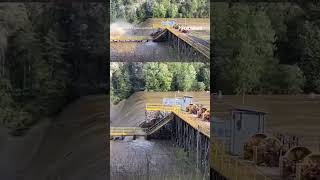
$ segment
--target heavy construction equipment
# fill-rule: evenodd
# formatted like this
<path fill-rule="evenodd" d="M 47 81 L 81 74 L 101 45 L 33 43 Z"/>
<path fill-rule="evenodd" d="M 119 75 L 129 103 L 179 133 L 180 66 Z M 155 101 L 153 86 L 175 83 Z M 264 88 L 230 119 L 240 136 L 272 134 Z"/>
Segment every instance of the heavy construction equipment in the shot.
<path fill-rule="evenodd" d="M 299 167 L 297 171 L 297 179 L 306 180 L 319 180 L 320 178 L 320 153 L 311 153 L 304 158 L 302 164 L 299 165 L 298 167 Z"/>
<path fill-rule="evenodd" d="M 193 105 L 194 104 L 189 104 L 186 108 L 186 112 L 190 112 L 189 113 L 191 112 L 191 108 Z"/>
<path fill-rule="evenodd" d="M 201 107 L 197 112 L 197 116 L 198 118 L 202 118 L 203 116 L 203 112 L 204 114 L 207 110 L 207 108 L 203 107 Z"/>
<path fill-rule="evenodd" d="M 206 121 L 210 121 L 210 111 L 208 108 L 202 115 L 202 119 Z"/>
<path fill-rule="evenodd" d="M 205 107 L 201 104 L 189 104 L 186 108 L 186 112 L 190 112 L 188 113 L 193 114 L 195 115 L 202 120 L 206 121 L 210 121 L 210 110 Z"/>
<path fill-rule="evenodd" d="M 244 159 L 253 161 L 256 165 L 262 166 L 273 167 L 278 167 L 279 165 L 279 159 L 283 151 L 282 146 L 282 144 L 277 138 L 273 137 L 268 137 L 267 135 L 263 134 L 257 134 L 253 136 L 252 136 L 249 141 L 244 144 Z"/>
<path fill-rule="evenodd" d="M 200 105 L 198 104 L 191 104 L 190 108 L 189 109 L 189 113 L 192 114 L 197 114 L 198 110 L 200 109 Z"/>
<path fill-rule="evenodd" d="M 293 180 L 296 175 L 296 172 L 297 164 L 301 163 L 306 156 L 310 154 L 311 154 L 311 150 L 308 149 L 308 148 L 301 146 L 295 146 L 297 147 L 293 147 L 286 152 L 284 156 L 281 156 L 279 166 L 280 170 L 280 174 L 281 178 L 286 179 L 291 179 Z"/>
<path fill-rule="evenodd" d="M 261 146 L 257 146 L 259 147 L 256 152 L 258 153 L 256 154 L 260 154 L 262 155 L 261 157 L 257 156 L 257 162 L 261 161 L 262 165 L 269 167 L 278 167 L 279 165 L 279 159 L 283 152 L 282 144 L 277 138 L 273 137 L 268 137 L 264 139 L 263 140 Z"/>
<path fill-rule="evenodd" d="M 244 144 L 244 159 L 247 160 L 253 161 L 254 159 L 254 153 L 255 147 L 256 147 L 260 144 L 262 143 L 263 139 L 264 139 L 268 136 L 267 135 L 258 133 L 258 134 L 253 135 L 250 139 L 249 141 Z"/>
<path fill-rule="evenodd" d="M 176 23 L 173 27 L 174 29 L 179 30 L 179 32 L 185 33 L 189 33 L 191 30 L 191 28 L 188 28 L 185 26 L 177 24 Z"/>
<path fill-rule="evenodd" d="M 190 27 L 189 29 L 183 28 L 179 29 L 180 32 L 185 33 L 189 33 L 190 31 Z"/>

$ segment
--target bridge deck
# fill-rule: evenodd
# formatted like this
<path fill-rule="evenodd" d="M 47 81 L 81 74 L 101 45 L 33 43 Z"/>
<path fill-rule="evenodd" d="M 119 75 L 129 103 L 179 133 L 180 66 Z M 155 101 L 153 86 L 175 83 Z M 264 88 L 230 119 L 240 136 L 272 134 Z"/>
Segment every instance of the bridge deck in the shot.
<path fill-rule="evenodd" d="M 190 38 L 187 34 L 179 32 L 178 30 L 172 28 L 168 28 L 166 29 L 175 35 L 179 38 L 181 39 L 194 48 L 202 54 L 207 58 L 210 59 L 210 47 L 208 47 L 200 43 L 191 37 Z"/>
<path fill-rule="evenodd" d="M 168 31 L 176 36 L 195 49 L 200 53 L 206 57 L 208 59 L 210 59 L 210 46 L 207 46 L 203 44 L 203 42 L 200 43 L 198 39 L 197 41 L 196 38 L 190 37 L 188 34 L 182 33 L 179 31 L 173 28 L 168 27 L 161 32 L 155 37 L 154 36 L 154 40 L 156 40 L 160 38 Z"/>
<path fill-rule="evenodd" d="M 174 114 L 175 114 L 190 125 L 194 128 L 199 130 L 201 133 L 210 138 L 210 123 L 205 121 L 200 120 L 199 118 L 195 117 L 192 115 L 185 112 L 181 112 L 181 111 L 179 112 L 174 112 Z"/>
<path fill-rule="evenodd" d="M 180 110 L 180 107 L 176 106 L 167 106 L 160 104 L 147 104 L 146 106 L 146 110 L 149 111 L 160 111 L 171 112 L 173 113 L 194 128 L 200 131 L 201 133 L 210 138 L 210 123 L 208 122 L 203 121 L 198 118 L 197 118 L 192 115 L 187 113 Z"/>

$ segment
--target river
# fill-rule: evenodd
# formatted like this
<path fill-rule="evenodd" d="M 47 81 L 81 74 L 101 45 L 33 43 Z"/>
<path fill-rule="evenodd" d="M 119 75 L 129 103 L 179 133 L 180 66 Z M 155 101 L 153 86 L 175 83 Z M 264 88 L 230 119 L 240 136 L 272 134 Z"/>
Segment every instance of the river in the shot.
<path fill-rule="evenodd" d="M 205 179 L 203 174 L 197 168 L 197 163 L 187 156 L 187 155 L 182 149 L 177 147 L 169 140 L 145 140 L 143 136 L 133 141 L 132 137 L 128 137 L 123 140 L 115 141 L 110 141 L 110 150 L 111 180 L 128 180 L 126 179 L 134 180 L 161 180 L 165 179 L 176 180 L 176 179 L 189 180 Z"/>
<path fill-rule="evenodd" d="M 163 61 L 173 61 L 178 60 L 179 57 L 176 51 L 172 48 L 170 48 L 169 44 L 165 42 L 155 42 L 149 41 L 147 42 L 112 42 L 110 43 L 110 47 L 111 61 L 123 62 L 130 61 L 141 61 L 139 62 L 152 61 L 156 62 Z"/>

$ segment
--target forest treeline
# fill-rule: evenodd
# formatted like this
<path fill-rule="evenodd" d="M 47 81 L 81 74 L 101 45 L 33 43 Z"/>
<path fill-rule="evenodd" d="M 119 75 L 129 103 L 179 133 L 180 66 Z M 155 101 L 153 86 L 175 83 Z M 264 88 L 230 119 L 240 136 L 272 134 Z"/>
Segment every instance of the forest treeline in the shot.
<path fill-rule="evenodd" d="M 60 4 L 56 3 L 0 3 L 0 125 L 12 129 L 13 131 L 26 128 L 41 119 L 54 115 L 61 110 L 62 107 L 72 99 L 83 94 L 87 94 L 91 92 L 87 86 L 93 89 L 98 89 L 99 83 L 103 83 L 103 77 L 106 77 L 105 66 L 105 49 L 103 40 L 99 40 L 104 36 L 105 30 L 105 8 L 103 4 L 73 3 Z M 106 82 L 103 86 L 107 87 Z M 93 72 L 96 74 L 89 74 Z"/>
<path fill-rule="evenodd" d="M 142 22 L 148 18 L 209 18 L 210 12 L 209 0 L 110 0 L 110 6 L 111 22 L 118 20 L 125 20 L 131 23 L 135 22 L 136 23 Z"/>
<path fill-rule="evenodd" d="M 162 92 L 167 91 L 210 91 L 210 68 L 209 64 L 199 63 L 182 63 L 148 62 L 146 63 L 113 63 L 111 69 L 111 79 L 110 83 L 111 91 L 111 101 L 115 104 L 128 97 L 133 93 L 137 91 L 158 91 Z"/>
<path fill-rule="evenodd" d="M 215 92 L 220 90 L 225 94 L 282 94 L 315 93 L 320 93 L 320 3 L 297 1 L 297 3 L 252 3 L 248 4 L 242 3 L 211 3 L 212 20 L 211 20 L 213 31 L 212 37 L 214 57 L 213 61 L 213 87 Z"/>

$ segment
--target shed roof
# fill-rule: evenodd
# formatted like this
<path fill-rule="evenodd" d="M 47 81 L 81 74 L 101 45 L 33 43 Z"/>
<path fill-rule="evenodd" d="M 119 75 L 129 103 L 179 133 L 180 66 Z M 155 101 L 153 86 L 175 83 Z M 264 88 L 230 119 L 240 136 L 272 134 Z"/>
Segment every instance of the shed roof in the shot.
<path fill-rule="evenodd" d="M 235 106 L 233 110 L 242 111 L 252 112 L 257 113 L 266 114 L 266 112 L 256 107 L 250 106 Z"/>

